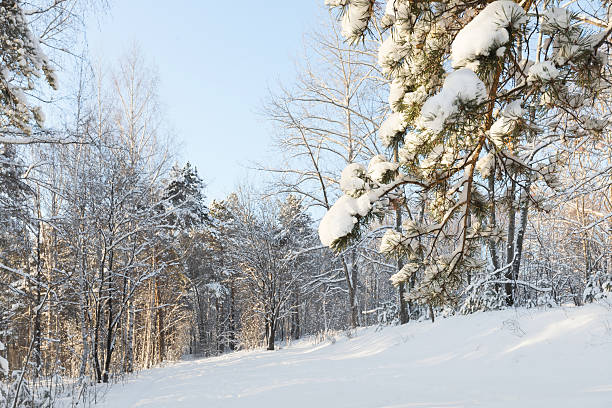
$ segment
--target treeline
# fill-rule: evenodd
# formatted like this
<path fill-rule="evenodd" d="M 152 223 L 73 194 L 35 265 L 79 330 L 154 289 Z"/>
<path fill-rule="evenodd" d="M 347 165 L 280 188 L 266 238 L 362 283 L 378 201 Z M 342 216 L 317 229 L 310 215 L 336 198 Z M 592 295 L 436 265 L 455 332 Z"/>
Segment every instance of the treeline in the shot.
<path fill-rule="evenodd" d="M 43 108 L 35 107 L 25 91 L 42 99 L 58 85 L 55 63 L 34 39 L 36 26 L 23 13 L 20 2 L 3 3 L 2 16 L 14 26 L 1 37 L 11 45 L 1 49 L 13 72 L 3 71 L 0 189 L 0 402 L 8 406 L 50 406 L 67 397 L 72 405 L 91 403 L 97 398 L 94 385 L 187 354 L 205 356 L 262 345 L 274 350 L 276 342 L 377 321 L 380 315 L 392 321 L 392 288 L 388 283 L 387 265 L 375 254 L 364 264 L 355 249 L 348 258 L 337 258 L 320 245 L 309 204 L 301 194 L 260 195 L 244 188 L 220 202 L 206 203 L 203 181 L 191 164 L 175 165 L 171 146 L 176 136 L 169 137 L 157 96 L 156 79 L 137 51 L 127 55 L 114 68 L 77 58 L 72 84 L 61 97 Z M 55 2 L 49 7 L 41 2 L 36 22 L 51 24 L 58 15 L 68 22 L 74 16 L 66 9 L 68 2 Z M 59 114 L 50 122 L 44 120 L 45 109 Z M 360 318 L 360 305 L 373 312 Z M 28 69 L 21 68 L 23 55 Z"/>

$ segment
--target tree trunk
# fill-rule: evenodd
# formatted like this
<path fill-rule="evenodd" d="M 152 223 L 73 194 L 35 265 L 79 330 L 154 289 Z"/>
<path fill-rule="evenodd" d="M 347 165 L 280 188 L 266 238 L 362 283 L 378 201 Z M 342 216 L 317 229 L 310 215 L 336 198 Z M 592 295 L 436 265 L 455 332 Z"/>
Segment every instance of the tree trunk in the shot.
<path fill-rule="evenodd" d="M 85 377 L 87 365 L 87 361 L 89 354 L 89 342 L 87 338 L 87 322 L 86 324 L 87 307 L 85 275 L 85 261 L 84 256 L 81 251 L 80 256 L 82 262 L 79 271 L 79 315 L 81 330 L 82 351 L 81 358 L 81 363 L 79 371 L 79 378 Z"/>
<path fill-rule="evenodd" d="M 275 342 L 276 326 L 276 322 L 274 318 L 275 317 L 272 317 L 272 321 L 266 323 L 267 337 L 267 350 L 271 351 L 275 350 Z"/>
<path fill-rule="evenodd" d="M 229 323 L 229 350 L 234 351 L 236 346 L 235 331 L 236 330 L 235 323 L 235 299 L 234 286 L 232 281 L 230 284 L 230 300 Z"/>
<path fill-rule="evenodd" d="M 516 240 L 514 260 L 512 266 L 511 276 L 514 283 L 518 279 L 520 266 L 522 255 L 525 232 L 526 232 L 528 216 L 530 194 L 529 192 L 531 184 L 531 178 L 528 174 L 528 179 L 524 188 L 521 193 L 520 204 L 520 224 Z M 512 304 L 516 304 L 517 302 L 516 283 L 514 286 Z"/>
<path fill-rule="evenodd" d="M 267 350 L 271 351 L 275 350 L 275 330 L 272 325 L 270 328 L 267 341 Z"/>
<path fill-rule="evenodd" d="M 129 301 L 127 318 L 128 320 L 127 336 L 126 367 L 126 372 L 131 373 L 133 372 L 134 362 L 134 336 L 135 316 L 135 312 L 133 303 L 133 299 Z"/>
<path fill-rule="evenodd" d="M 357 281 L 358 265 L 357 261 L 358 256 L 354 254 L 354 258 L 353 263 L 351 270 L 352 293 L 351 296 L 351 320 L 353 327 L 359 327 L 359 313 L 357 301 Z M 357 252 L 355 249 L 355 253 Z"/>
<path fill-rule="evenodd" d="M 409 317 L 405 298 L 406 294 L 406 286 L 405 282 L 401 282 L 398 287 L 398 294 L 399 310 L 400 324 L 405 324 L 409 322 Z M 398 206 L 396 209 L 396 231 L 401 232 L 401 228 L 402 218 L 401 210 Z M 403 261 L 400 257 L 397 261 L 397 267 L 396 271 L 399 272 L 404 265 Z"/>
<path fill-rule="evenodd" d="M 144 363 L 144 367 L 148 368 L 152 365 L 151 358 L 153 351 L 153 337 L 154 327 L 153 329 L 154 321 L 154 302 L 153 283 L 149 280 L 149 287 L 147 292 L 149 296 L 148 303 L 148 310 L 146 314 L 145 326 L 144 335 L 144 344 L 141 350 L 141 359 Z"/>
<path fill-rule="evenodd" d="M 511 188 L 509 197 L 510 201 L 510 206 L 508 212 L 508 227 L 506 249 L 506 261 L 504 267 L 505 269 L 504 276 L 507 281 L 505 285 L 506 304 L 509 306 L 513 306 L 513 285 L 510 281 L 512 280 L 512 268 L 510 264 L 514 262 L 514 243 L 516 215 L 515 201 L 516 183 L 513 178 L 511 182 Z"/>
<path fill-rule="evenodd" d="M 33 349 L 35 369 L 34 372 L 34 377 L 37 378 L 42 366 L 41 343 L 42 332 L 41 323 L 42 296 L 40 284 L 42 277 L 43 259 L 42 254 L 43 236 L 43 224 L 40 220 L 38 224 L 36 246 L 36 277 L 37 281 L 36 288 L 36 300 L 33 327 Z M 38 218 L 42 218 L 40 203 L 40 190 L 38 187 L 36 199 Z"/>
<path fill-rule="evenodd" d="M 108 312 L 107 331 L 106 336 L 105 357 L 103 374 L 102 379 L 103 383 L 108 383 L 109 379 L 109 375 L 112 353 L 114 348 L 113 341 L 114 334 L 113 325 L 114 313 L 113 315 L 112 281 L 112 275 L 109 274 L 108 293 L 109 293 L 108 306 Z"/>
<path fill-rule="evenodd" d="M 488 189 L 490 205 L 489 223 L 488 227 L 492 229 L 496 227 L 497 224 L 496 219 L 496 210 L 494 188 L 495 190 L 495 175 L 496 169 L 494 163 L 493 169 L 490 174 L 488 178 Z M 500 270 L 500 264 L 497 251 L 497 245 L 494 239 L 490 238 L 489 237 L 488 242 L 489 250 L 494 270 Z M 500 292 L 500 285 L 496 282 L 495 287 L 496 294 Z M 495 277 L 497 280 L 498 276 Z"/>
<path fill-rule="evenodd" d="M 100 269 L 100 286 L 98 292 L 97 302 L 95 314 L 94 336 L 92 346 L 92 355 L 96 376 L 96 380 L 98 383 L 102 381 L 102 370 L 99 353 L 100 347 L 100 327 L 102 323 L 102 301 L 100 298 L 102 295 L 104 282 L 106 278 L 104 270 L 105 270 L 105 260 L 106 254 L 103 254 L 99 269 Z"/>
<path fill-rule="evenodd" d="M 405 282 L 401 282 L 398 287 L 398 294 L 399 310 L 400 324 L 405 324 L 409 322 L 409 316 L 406 302 L 405 298 L 406 292 L 406 286 Z M 402 227 L 402 213 L 400 203 L 395 204 L 396 225 L 395 227 L 396 231 L 401 233 Z M 398 148 L 398 144 L 394 144 L 394 161 L 399 164 Z M 404 264 L 402 259 L 398 257 L 397 263 L 397 267 L 396 271 L 399 272 L 403 268 Z"/>
<path fill-rule="evenodd" d="M 224 334 L 223 325 L 223 306 L 222 302 L 220 302 L 218 297 L 216 297 L 216 332 L 217 350 L 218 354 L 224 353 L 224 349 L 223 332 Z"/>
<path fill-rule="evenodd" d="M 114 350 L 114 312 L 113 308 L 114 304 L 113 299 L 114 294 L 113 279 L 114 255 L 113 250 L 109 251 L 108 274 L 107 297 L 108 295 L 108 314 L 106 340 L 106 346 L 104 366 L 102 381 L 108 384 L 112 354 Z M 111 239 L 110 246 L 113 244 Z"/>
<path fill-rule="evenodd" d="M 353 248 L 351 251 L 351 264 L 350 268 L 344 257 L 341 257 L 342 266 L 345 273 L 345 279 L 347 283 L 348 291 L 348 297 L 350 318 L 349 322 L 352 328 L 359 327 L 358 315 L 358 311 L 356 301 L 356 286 L 355 284 L 357 275 L 355 258 L 355 254 L 356 250 Z"/>
<path fill-rule="evenodd" d="M 158 362 L 162 362 L 164 360 L 165 348 L 165 336 L 163 324 L 164 317 L 164 313 L 163 306 L 161 302 L 161 297 L 157 278 L 155 278 L 155 299 L 156 321 L 156 335 L 158 342 Z"/>
<path fill-rule="evenodd" d="M 300 335 L 300 330 L 299 307 L 300 303 L 299 291 L 296 290 L 295 297 L 295 301 L 293 313 L 291 315 L 291 337 L 295 340 L 299 339 Z"/>
<path fill-rule="evenodd" d="M 41 324 L 41 313 L 42 307 L 41 303 L 42 299 L 40 284 L 36 284 L 36 303 L 34 312 L 33 333 L 33 349 L 35 369 L 34 372 L 34 377 L 38 377 L 42 364 L 41 335 L 42 331 Z M 40 263 L 37 267 L 37 279 L 40 283 L 41 276 L 40 271 L 41 267 Z M 40 262 L 40 259 L 37 261 Z"/>

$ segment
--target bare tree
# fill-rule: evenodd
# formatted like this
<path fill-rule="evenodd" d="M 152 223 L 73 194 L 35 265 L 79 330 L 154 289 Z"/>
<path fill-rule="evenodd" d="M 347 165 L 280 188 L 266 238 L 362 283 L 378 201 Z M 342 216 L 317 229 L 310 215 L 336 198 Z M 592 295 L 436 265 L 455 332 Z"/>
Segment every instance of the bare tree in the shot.
<path fill-rule="evenodd" d="M 271 96 L 265 110 L 265 115 L 274 125 L 278 134 L 276 142 L 278 148 L 283 154 L 284 161 L 277 167 L 259 166 L 263 170 L 273 173 L 276 177 L 272 188 L 275 193 L 293 193 L 305 197 L 309 206 L 328 210 L 338 194 L 338 177 L 341 169 L 348 164 L 361 161 L 379 152 L 376 137 L 380 119 L 385 109 L 380 97 L 380 92 L 386 82 L 375 65 L 377 41 L 366 41 L 361 47 L 353 48 L 346 44 L 336 26 L 332 24 L 333 18 L 328 14 L 321 30 L 310 36 L 306 43 L 305 56 L 295 84 L 290 87 L 281 87 L 280 92 Z M 359 313 L 357 301 L 359 252 L 358 248 L 351 248 L 339 257 L 341 269 L 348 292 L 349 323 L 354 327 L 359 324 Z M 321 277 L 321 281 L 330 283 L 337 280 L 332 270 L 327 278 Z"/>

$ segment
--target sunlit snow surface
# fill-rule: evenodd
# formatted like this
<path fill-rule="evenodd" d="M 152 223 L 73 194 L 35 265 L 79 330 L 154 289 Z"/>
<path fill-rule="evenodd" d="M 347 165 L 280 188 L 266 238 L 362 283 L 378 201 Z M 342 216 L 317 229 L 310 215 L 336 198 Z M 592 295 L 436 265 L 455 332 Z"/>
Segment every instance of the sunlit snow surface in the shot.
<path fill-rule="evenodd" d="M 276 351 L 244 351 L 213 358 L 182 362 L 143 372 L 126 383 L 112 386 L 103 407 L 271 407 L 346 408 L 371 407 L 536 407 L 540 408 L 579 407 L 612 407 L 612 304 L 598 303 L 579 308 L 570 307 L 551 309 L 512 310 L 438 319 L 434 324 L 427 322 L 411 323 L 401 327 L 388 327 L 378 331 L 374 327 L 357 330 L 350 338 L 343 334 L 336 335 L 336 340 L 315 344 L 312 339 L 305 339 Z"/>

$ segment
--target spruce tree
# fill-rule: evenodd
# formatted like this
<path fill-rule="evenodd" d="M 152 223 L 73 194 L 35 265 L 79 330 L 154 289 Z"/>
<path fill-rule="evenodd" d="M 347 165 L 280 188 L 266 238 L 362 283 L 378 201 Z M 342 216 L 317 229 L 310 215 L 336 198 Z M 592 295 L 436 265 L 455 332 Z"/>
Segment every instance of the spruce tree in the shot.
<path fill-rule="evenodd" d="M 204 183 L 198 174 L 197 169 L 188 162 L 180 169 L 177 164 L 171 169 L 169 179 L 167 183 L 165 198 L 171 205 L 173 213 L 170 217 L 179 227 L 186 229 L 200 226 L 207 218 L 208 210 L 203 202 L 205 197 L 203 196 Z"/>

